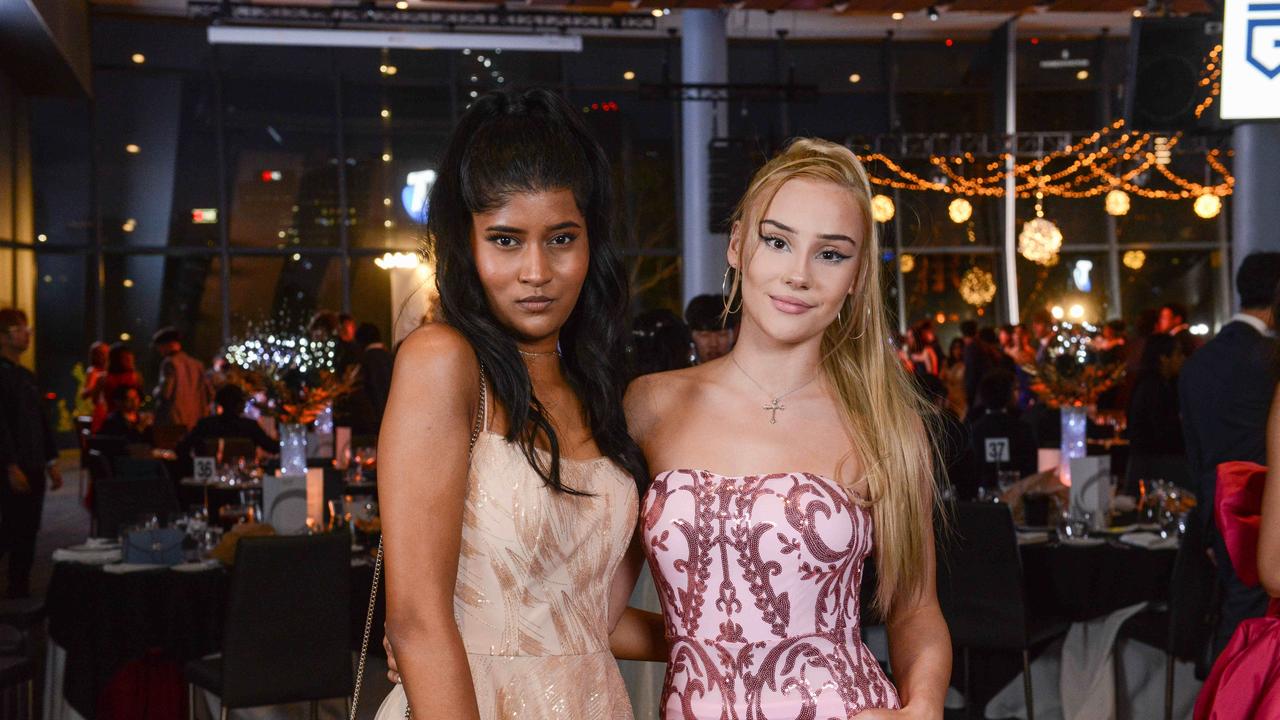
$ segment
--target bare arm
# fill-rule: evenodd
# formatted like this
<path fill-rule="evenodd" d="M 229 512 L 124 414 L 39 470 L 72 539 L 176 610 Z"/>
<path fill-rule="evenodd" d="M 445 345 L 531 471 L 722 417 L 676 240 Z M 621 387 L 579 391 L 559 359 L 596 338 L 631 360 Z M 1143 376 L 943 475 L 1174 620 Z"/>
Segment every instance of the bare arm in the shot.
<path fill-rule="evenodd" d="M 935 573 L 936 562 L 932 528 L 928 526 L 925 545 L 926 561 L 922 569 L 925 585 L 915 599 L 904 598 L 890 614 L 887 625 L 890 653 L 895 682 L 906 714 L 911 717 L 942 719 L 946 690 L 950 681 L 952 653 L 949 632 L 937 599 Z"/>
<path fill-rule="evenodd" d="M 1271 407 L 1267 429 L 1267 475 L 1263 498 L 1258 553 L 1258 569 L 1261 583 L 1271 597 L 1280 597 L 1280 386 L 1278 386 Z"/>
<path fill-rule="evenodd" d="M 479 718 L 466 652 L 452 609 L 460 545 L 471 427 L 478 406 L 479 368 L 472 350 L 460 334 L 444 325 L 430 325 L 413 332 L 403 344 L 395 366 L 389 400 L 380 433 L 378 481 L 386 565 L 387 614 L 386 633 L 395 650 L 409 700 L 416 718 Z"/>
<path fill-rule="evenodd" d="M 616 659 L 666 662 L 668 654 L 662 615 L 627 605 L 644 563 L 641 532 L 637 531 L 614 577 L 610 591 L 610 648 Z"/>

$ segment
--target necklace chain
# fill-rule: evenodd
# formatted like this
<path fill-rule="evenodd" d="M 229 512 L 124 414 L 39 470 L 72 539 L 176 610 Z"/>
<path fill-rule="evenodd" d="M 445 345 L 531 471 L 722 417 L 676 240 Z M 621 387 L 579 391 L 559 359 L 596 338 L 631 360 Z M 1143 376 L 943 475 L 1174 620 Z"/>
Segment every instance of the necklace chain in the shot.
<path fill-rule="evenodd" d="M 523 356 L 530 357 L 537 357 L 560 356 L 560 352 L 559 350 L 540 352 L 535 352 L 527 351 L 517 348 L 518 352 Z"/>
<path fill-rule="evenodd" d="M 817 373 L 801 384 L 781 394 L 775 394 L 770 392 L 745 370 L 737 360 L 734 353 L 729 353 L 729 358 L 744 376 L 771 399 L 771 403 L 761 408 L 771 414 L 770 424 L 776 424 L 777 412 L 787 409 L 784 405 L 780 403 L 782 399 L 808 386 L 818 377 Z"/>

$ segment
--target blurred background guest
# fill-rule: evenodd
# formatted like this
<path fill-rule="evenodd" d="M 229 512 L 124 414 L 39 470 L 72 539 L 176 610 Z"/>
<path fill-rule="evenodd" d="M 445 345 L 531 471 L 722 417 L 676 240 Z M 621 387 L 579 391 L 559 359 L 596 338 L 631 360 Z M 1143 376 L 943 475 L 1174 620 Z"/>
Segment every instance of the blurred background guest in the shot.
<path fill-rule="evenodd" d="M 108 412 L 108 399 L 105 392 L 105 383 L 109 358 L 109 347 L 105 342 L 95 341 L 89 348 L 88 368 L 86 369 L 84 383 L 79 397 L 92 401 L 93 406 L 91 427 L 98 427 Z"/>
<path fill-rule="evenodd" d="M 162 357 L 158 380 L 153 392 L 156 424 L 192 428 L 202 418 L 208 415 L 211 395 L 205 376 L 204 366 L 200 361 L 183 351 L 181 333 L 174 327 L 163 327 L 152 336 L 152 345 Z"/>
<path fill-rule="evenodd" d="M 954 491 L 956 499 L 967 500 L 977 495 L 978 479 L 977 466 L 971 446 L 968 429 L 950 406 L 947 388 L 939 377 L 925 374 L 915 377 L 923 394 L 938 410 L 936 421 L 926 424 L 934 450 L 934 470 L 935 480 L 944 491 L 949 485 Z"/>
<path fill-rule="evenodd" d="M 393 357 L 382 341 L 381 333 L 376 325 L 366 322 L 360 324 L 355 333 L 355 342 L 359 350 L 359 379 L 360 389 L 372 409 L 374 432 L 380 425 L 387 402 L 390 387 L 393 364 Z"/>
<path fill-rule="evenodd" d="M 965 343 L 962 338 L 954 338 L 950 344 L 943 366 L 941 377 L 945 387 L 948 406 L 951 412 L 959 418 L 963 418 L 967 411 L 967 403 L 964 384 L 964 353 Z"/>
<path fill-rule="evenodd" d="M 1190 331 L 1189 316 L 1186 306 L 1175 302 L 1164 304 L 1159 311 L 1156 329 L 1157 333 L 1169 335 L 1175 337 L 1181 346 L 1183 354 L 1189 356 L 1199 346 L 1199 342 Z"/>
<path fill-rule="evenodd" d="M 1015 376 L 1006 369 L 997 369 L 988 373 L 979 385 L 977 396 L 977 406 L 971 414 L 970 434 L 972 450 L 977 461 L 979 486 L 997 487 L 999 471 L 1016 471 L 1020 479 L 1037 472 L 1037 441 L 1031 425 L 1016 415 L 1014 400 Z"/>
<path fill-rule="evenodd" d="M 642 313 L 633 321 L 632 333 L 633 371 L 636 376 L 690 367 L 695 361 L 694 335 L 675 313 L 666 309 L 654 309 Z"/>
<path fill-rule="evenodd" d="M 103 395 L 108 398 L 113 396 L 120 387 L 134 387 L 141 396 L 143 379 L 136 369 L 136 360 L 132 349 L 122 341 L 112 345 L 109 350 L 108 359 L 107 374 L 100 382 Z M 100 431 L 101 421 L 97 421 L 92 428 L 92 432 L 96 434 Z M 104 413 L 103 421 L 107 415 Z"/>
<path fill-rule="evenodd" d="M 937 376 L 940 371 L 940 358 L 935 347 L 937 340 L 931 320 L 925 319 L 909 329 L 907 337 L 909 357 L 914 371 L 919 374 L 927 374 Z"/>
<path fill-rule="evenodd" d="M 109 403 L 111 409 L 101 425 L 98 434 L 103 436 L 122 437 L 129 443 L 152 443 L 151 425 L 140 411 L 141 397 L 136 387 L 123 385 L 116 388 Z"/>
<path fill-rule="evenodd" d="M 275 454 L 279 452 L 279 441 L 269 436 L 256 421 L 242 416 L 248 398 L 241 388 L 229 383 L 220 389 L 215 397 L 216 414 L 201 419 L 179 443 L 176 450 L 179 461 L 184 464 L 184 471 L 189 471 L 190 459 L 193 455 L 205 452 L 205 441 L 229 438 L 242 438 L 250 440 L 260 449 L 268 453 Z"/>
<path fill-rule="evenodd" d="M 1043 361 L 1053 333 L 1054 320 L 1050 312 L 1042 307 L 1035 309 L 1030 316 L 1030 324 L 1031 343 L 1035 350 L 1037 362 Z"/>
<path fill-rule="evenodd" d="M 697 362 L 706 362 L 727 354 L 732 347 L 736 336 L 737 320 L 736 312 L 724 317 L 725 303 L 721 296 L 707 294 L 694 297 L 688 304 L 685 311 L 685 322 L 692 335 L 697 350 Z"/>
<path fill-rule="evenodd" d="M 1280 253 L 1262 252 L 1246 256 L 1237 271 L 1236 284 L 1241 309 L 1216 336 L 1185 361 L 1178 383 L 1181 416 L 1192 478 L 1198 487 L 1198 507 L 1214 508 L 1217 465 L 1237 460 L 1266 464 L 1265 442 L 1267 414 L 1277 379 L 1274 362 L 1278 346 L 1274 337 L 1275 321 L 1271 305 L 1280 282 Z M 1215 655 L 1221 651 L 1242 619 L 1259 616 L 1266 610 L 1267 596 L 1261 589 L 1244 585 L 1226 560 L 1227 550 L 1210 512 L 1201 512 L 1200 521 L 1205 525 L 1216 557 L 1219 581 L 1223 594 L 1220 620 L 1214 639 Z"/>
<path fill-rule="evenodd" d="M 1165 479 L 1194 492 L 1198 491 L 1191 477 L 1180 419 L 1177 387 L 1178 377 L 1185 359 L 1178 341 L 1171 335 L 1153 335 L 1145 344 L 1127 411 L 1127 426 L 1130 445 L 1126 476 L 1126 487 L 1130 494 L 1135 494 L 1140 480 Z"/>
<path fill-rule="evenodd" d="M 52 428 L 35 375 L 18 362 L 30 345 L 31 330 L 24 312 L 13 308 L 0 309 L 0 464 L 5 470 L 5 477 L 0 484 L 0 556 L 8 554 L 6 597 L 18 598 L 27 596 L 44 501 L 47 475 L 49 489 L 58 490 L 63 482 L 57 464 L 57 450 Z"/>
<path fill-rule="evenodd" d="M 1033 343 L 1033 336 L 1026 323 L 1015 326 L 1012 335 L 1012 345 L 1005 351 L 1013 363 L 1016 382 L 1016 391 L 1015 404 L 1019 410 L 1025 410 L 1035 403 L 1036 397 L 1031 388 L 1032 377 L 1025 367 L 1036 364 L 1036 349 Z"/>

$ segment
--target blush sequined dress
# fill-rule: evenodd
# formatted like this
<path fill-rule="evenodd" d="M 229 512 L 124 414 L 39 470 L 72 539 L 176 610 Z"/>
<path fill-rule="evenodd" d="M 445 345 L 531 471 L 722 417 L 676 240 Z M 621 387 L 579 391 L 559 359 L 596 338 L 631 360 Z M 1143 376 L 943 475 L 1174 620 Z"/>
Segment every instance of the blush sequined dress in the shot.
<path fill-rule="evenodd" d="M 550 490 L 530 466 L 519 447 L 488 431 L 479 434 L 471 459 L 454 598 L 454 614 L 465 645 L 481 720 L 633 720 L 630 700 L 608 642 L 609 586 L 635 528 L 638 502 L 634 479 L 607 458 L 583 461 L 561 458 L 564 485 L 590 493 L 593 497 L 575 496 Z M 398 684 L 379 710 L 378 718 L 404 718 L 405 694 Z"/>
<path fill-rule="evenodd" d="M 670 652 L 661 705 L 664 720 L 842 720 L 869 708 L 899 708 L 897 692 L 861 639 L 859 595 L 863 564 L 873 545 L 870 511 L 854 503 L 847 492 L 828 478 L 801 473 L 738 477 L 693 470 L 675 470 L 658 474 L 647 493 L 641 510 L 644 547 L 662 606 Z"/>

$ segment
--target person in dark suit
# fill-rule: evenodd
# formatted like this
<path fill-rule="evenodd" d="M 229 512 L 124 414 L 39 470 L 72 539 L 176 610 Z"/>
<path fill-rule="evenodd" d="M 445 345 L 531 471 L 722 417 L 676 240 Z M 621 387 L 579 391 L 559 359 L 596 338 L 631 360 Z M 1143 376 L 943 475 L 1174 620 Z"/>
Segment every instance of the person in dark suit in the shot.
<path fill-rule="evenodd" d="M 967 320 L 961 323 L 961 332 L 964 345 L 963 355 L 964 373 L 964 385 L 967 405 L 971 410 L 975 405 L 978 386 L 984 375 L 993 368 L 992 353 L 988 352 L 984 342 L 979 337 L 978 324 L 972 320 Z"/>
<path fill-rule="evenodd" d="M 973 455 L 968 429 L 949 405 L 947 387 L 938 376 L 926 373 L 918 373 L 914 375 L 923 395 L 937 408 L 936 422 L 926 424 L 934 450 L 934 470 L 935 480 L 944 492 L 948 485 L 954 490 L 956 499 L 969 500 L 976 496 L 978 484 L 977 462 Z"/>
<path fill-rule="evenodd" d="M 996 487 L 999 471 L 1017 471 L 1020 477 L 1026 477 L 1037 472 L 1038 450 L 1034 432 L 1030 424 L 1014 414 L 1014 389 L 1016 381 L 1014 375 L 1006 370 L 1000 369 L 988 373 L 979 385 L 976 411 L 971 427 L 971 447 L 978 464 L 978 482 L 980 486 Z"/>
<path fill-rule="evenodd" d="M 224 438 L 245 438 L 253 441 L 256 446 L 269 453 L 279 453 L 279 441 L 269 436 L 256 421 L 242 416 L 247 400 L 244 391 L 236 385 L 228 384 L 219 389 L 215 397 L 215 403 L 218 410 L 217 414 L 200 419 L 196 425 L 177 445 L 176 452 L 179 461 L 188 466 L 193 453 L 202 452 L 205 440 Z"/>
<path fill-rule="evenodd" d="M 1193 481 L 1198 485 L 1202 520 L 1210 537 L 1223 594 L 1221 618 L 1215 637 L 1214 650 L 1219 653 L 1242 620 L 1264 614 L 1268 599 L 1264 590 L 1244 586 L 1234 572 L 1221 537 L 1213 523 L 1217 465 L 1235 460 L 1266 464 L 1265 439 L 1269 405 L 1278 379 L 1273 365 L 1277 347 L 1273 334 L 1276 322 L 1270 307 L 1280 280 L 1280 252 L 1252 253 L 1242 261 L 1235 280 L 1242 310 L 1222 327 L 1215 338 L 1193 353 L 1184 365 L 1178 384 L 1183 429 Z"/>
<path fill-rule="evenodd" d="M 384 344 L 378 326 L 367 322 L 361 324 L 356 331 L 355 338 L 356 344 L 361 348 L 359 358 L 359 379 L 361 390 L 372 409 L 372 432 L 376 432 L 381 423 L 389 394 L 393 364 L 393 357 Z"/>
<path fill-rule="evenodd" d="M 125 438 L 127 443 L 141 443 L 150 444 L 152 440 L 152 428 L 145 423 L 144 419 L 139 411 L 141 400 L 137 389 L 128 385 L 116 387 L 108 403 L 110 411 L 105 418 L 98 435 Z"/>
<path fill-rule="evenodd" d="M 56 463 L 58 454 L 51 425 L 35 375 L 20 363 L 20 358 L 30 345 L 31 331 L 25 313 L 13 308 L 0 309 L 0 467 L 4 467 L 5 477 L 0 478 L 0 557 L 8 554 L 8 581 L 5 594 L 12 599 L 29 595 L 29 582 L 41 519 L 47 479 L 49 488 L 56 490 L 62 486 L 62 478 Z"/>
<path fill-rule="evenodd" d="M 1146 340 L 1133 391 L 1127 410 L 1127 434 L 1130 442 L 1125 487 L 1130 494 L 1136 494 L 1139 480 L 1149 483 L 1155 479 L 1163 479 L 1194 492 L 1200 491 L 1193 482 L 1188 465 L 1183 430 L 1181 425 L 1177 384 L 1180 371 L 1185 361 L 1182 344 L 1172 335 L 1156 334 Z"/>

